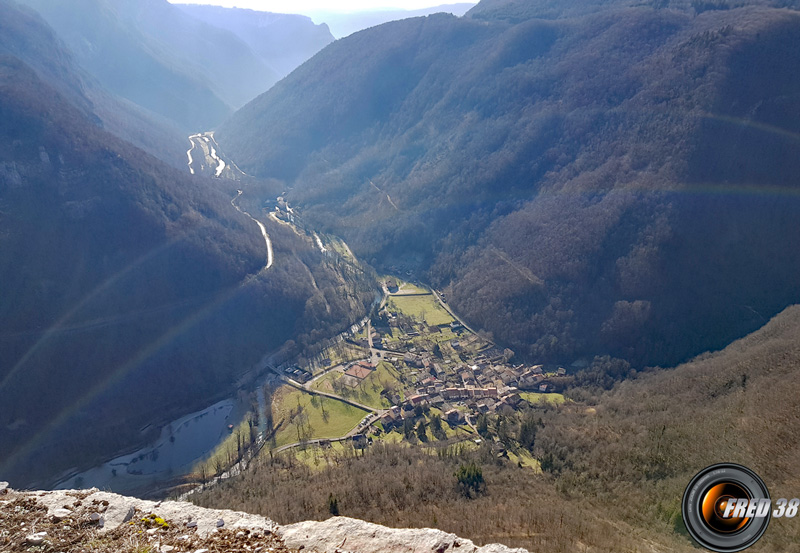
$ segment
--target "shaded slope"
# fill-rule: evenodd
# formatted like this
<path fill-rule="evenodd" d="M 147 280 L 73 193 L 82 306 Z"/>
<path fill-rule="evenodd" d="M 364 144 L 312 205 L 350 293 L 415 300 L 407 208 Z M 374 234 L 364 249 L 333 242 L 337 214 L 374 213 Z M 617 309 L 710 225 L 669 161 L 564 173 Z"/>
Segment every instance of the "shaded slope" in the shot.
<path fill-rule="evenodd" d="M 172 165 L 183 167 L 185 147 L 185 134 L 167 120 L 132 103 L 110 94 L 92 77 L 78 67 L 71 53 L 42 18 L 32 9 L 8 0 L 1 0 L 0 5 L 4 14 L 0 26 L 0 52 L 18 57 L 35 70 L 42 79 L 55 89 L 97 125 L 128 141 Z"/>
<path fill-rule="evenodd" d="M 312 332 L 320 338 L 337 332 L 359 315 L 372 297 L 371 286 L 358 275 L 342 276 L 342 271 L 289 231 L 269 229 L 275 244 L 276 266 L 264 273 L 266 250 L 258 226 L 231 206 L 232 191 L 223 191 L 218 183 L 181 173 L 98 128 L 19 59 L 3 55 L 0 72 L 0 276 L 5 292 L 0 303 L 0 443 L 0 473 L 18 485 L 45 480 L 70 467 L 87 467 L 123 448 L 151 438 L 156 428 L 142 435 L 140 428 L 161 423 L 233 393 L 232 383 L 267 351 L 276 349 L 289 339 L 306 342 Z M 327 287 L 327 296 L 315 286 Z"/>
<path fill-rule="evenodd" d="M 797 97 L 800 20 L 797 12 L 763 6 L 712 10 L 627 7 L 625 3 L 586 2 L 581 11 L 549 21 L 507 15 L 509 6 L 538 7 L 542 3 L 493 3 L 499 11 L 491 18 L 478 19 L 483 3 L 467 18 L 433 16 L 383 25 L 332 44 L 288 78 L 238 112 L 216 134 L 242 169 L 283 179 L 295 187 L 288 196 L 318 222 L 345 236 L 357 252 L 390 269 L 420 269 L 436 286 L 449 287 L 453 305 L 475 325 L 530 359 L 570 362 L 580 356 L 608 352 L 639 365 L 676 362 L 750 332 L 798 297 L 798 227 L 791 222 L 800 212 L 797 189 Z"/>

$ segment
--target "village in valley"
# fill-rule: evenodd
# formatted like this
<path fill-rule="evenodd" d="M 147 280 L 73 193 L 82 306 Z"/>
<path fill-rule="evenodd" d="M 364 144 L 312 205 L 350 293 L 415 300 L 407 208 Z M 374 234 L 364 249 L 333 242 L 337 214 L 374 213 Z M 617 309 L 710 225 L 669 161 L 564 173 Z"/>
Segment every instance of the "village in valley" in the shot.
<path fill-rule="evenodd" d="M 279 363 L 265 365 L 266 379 L 258 391 L 251 394 L 251 411 L 238 426 L 229 425 L 230 436 L 192 472 L 204 483 L 207 475 L 221 476 L 227 469 L 260 455 L 287 455 L 316 464 L 339 454 L 352 454 L 378 443 L 405 443 L 437 447 L 489 447 L 497 455 L 510 458 L 521 465 L 540 471 L 539 463 L 530 452 L 532 442 L 517 448 L 520 441 L 502 431 L 504 422 L 515 418 L 517 429 L 522 421 L 537 409 L 550 409 L 567 401 L 561 393 L 569 379 L 564 367 L 514 363 L 514 351 L 497 346 L 489 337 L 468 327 L 447 305 L 445 293 L 413 282 L 413 268 L 393 267 L 394 275 L 405 274 L 409 281 L 393 276 L 378 277 L 383 292 L 377 296 L 371 314 L 342 334 Z M 313 242 L 323 255 L 357 268 L 362 266 L 344 242 L 334 236 L 318 234 L 306 226 L 301 215 L 281 198 L 266 208 L 270 217 Z"/>
<path fill-rule="evenodd" d="M 274 393 L 271 417 L 274 430 L 267 449 L 274 452 L 295 449 L 345 447 L 364 449 L 377 441 L 423 443 L 431 445 L 445 445 L 459 443 L 480 444 L 487 436 L 480 428 L 490 416 L 509 415 L 536 405 L 555 405 L 565 401 L 559 390 L 559 379 L 567 373 L 563 368 L 513 363 L 514 352 L 499 347 L 464 325 L 448 308 L 441 293 L 392 277 L 383 278 L 384 298 L 376 312 L 359 328 L 304 366 L 294 361 L 274 369 L 283 385 Z M 495 447 L 499 454 L 505 454 L 505 448 L 496 442 Z"/>

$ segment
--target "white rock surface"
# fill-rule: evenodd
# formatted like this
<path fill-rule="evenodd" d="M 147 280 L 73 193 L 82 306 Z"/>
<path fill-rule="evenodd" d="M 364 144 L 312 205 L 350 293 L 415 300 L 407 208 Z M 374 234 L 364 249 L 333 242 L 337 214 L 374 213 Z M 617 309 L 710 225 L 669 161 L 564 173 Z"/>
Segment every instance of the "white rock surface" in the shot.
<path fill-rule="evenodd" d="M 39 546 L 43 544 L 47 535 L 47 532 L 40 532 L 35 534 L 27 536 L 25 541 L 30 545 L 35 546 Z"/>
<path fill-rule="evenodd" d="M 334 551 L 363 553 L 528 553 L 523 549 L 511 549 L 504 546 L 495 544 L 479 547 L 469 540 L 459 538 L 456 535 L 433 529 L 394 529 L 346 517 L 334 517 L 324 521 L 308 521 L 281 527 L 278 532 L 289 548 L 299 548 L 304 545 L 304 551 L 323 553 Z"/>
<path fill-rule="evenodd" d="M 58 522 L 70 516 L 73 513 L 69 509 L 62 508 L 56 509 L 51 513 L 54 521 Z"/>
<path fill-rule="evenodd" d="M 243 528 L 265 530 L 276 532 L 277 524 L 268 519 L 255 515 L 227 510 L 213 510 L 199 507 L 187 502 L 164 501 L 159 503 L 95 490 L 89 490 L 90 494 L 86 498 L 81 500 L 84 505 L 90 505 L 94 502 L 100 503 L 107 501 L 108 505 L 104 514 L 104 531 L 111 530 L 130 520 L 133 515 L 129 514 L 133 508 L 138 508 L 144 516 L 153 513 L 174 523 L 184 524 L 190 521 L 196 522 L 199 533 L 205 535 L 217 527 L 218 520 L 225 520 L 225 526 L 231 528 Z M 36 495 L 37 501 L 48 507 L 50 515 L 66 505 L 71 505 L 77 500 L 75 491 L 65 490 L 57 490 Z"/>
<path fill-rule="evenodd" d="M 47 507 L 49 516 L 57 516 L 78 501 L 84 506 L 106 507 L 103 517 L 104 523 L 103 532 L 115 529 L 135 516 L 146 516 L 152 513 L 173 523 L 192 527 L 196 524 L 198 533 L 205 535 L 216 531 L 220 521 L 224 521 L 224 528 L 247 529 L 253 532 L 278 534 L 289 548 L 302 549 L 303 553 L 347 553 L 529 553 L 523 549 L 512 549 L 496 544 L 479 547 L 469 540 L 436 529 L 394 529 L 346 517 L 334 517 L 322 522 L 312 521 L 283 526 L 263 517 L 235 511 L 206 509 L 187 502 L 169 501 L 155 502 L 94 490 L 80 491 L 60 490 L 49 492 L 29 492 L 39 503 Z M 139 513 L 133 514 L 133 509 L 139 509 Z"/>

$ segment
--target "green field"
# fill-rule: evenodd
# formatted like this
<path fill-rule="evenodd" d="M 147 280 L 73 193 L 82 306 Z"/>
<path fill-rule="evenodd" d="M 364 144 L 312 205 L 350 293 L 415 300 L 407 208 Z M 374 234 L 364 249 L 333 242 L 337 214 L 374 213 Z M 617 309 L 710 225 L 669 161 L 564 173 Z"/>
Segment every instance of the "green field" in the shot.
<path fill-rule="evenodd" d="M 325 350 L 324 355 L 331 360 L 330 366 L 334 366 L 358 359 L 362 359 L 368 356 L 368 352 L 366 349 L 344 342 L 342 342 L 335 347 L 331 347 Z"/>
<path fill-rule="evenodd" d="M 430 290 L 407 282 L 403 282 L 399 291 L 399 295 L 412 293 L 415 294 L 426 294 L 430 293 Z"/>
<path fill-rule="evenodd" d="M 542 472 L 541 465 L 539 461 L 535 458 L 526 450 L 520 448 L 519 451 L 513 452 L 508 450 L 508 456 L 511 461 L 517 463 L 523 467 L 529 468 L 538 474 Z"/>
<path fill-rule="evenodd" d="M 542 403 L 548 403 L 552 405 L 558 405 L 564 403 L 566 400 L 562 394 L 556 393 L 544 393 L 524 392 L 520 393 L 520 397 L 531 404 Z"/>
<path fill-rule="evenodd" d="M 394 386 L 403 397 L 403 395 L 399 381 L 399 373 L 390 363 L 382 361 L 372 373 L 355 388 L 346 387 L 335 389 L 334 384 L 342 375 L 337 372 L 332 372 L 311 385 L 313 389 L 328 392 L 332 392 L 365 405 L 379 409 L 390 407 L 390 402 L 379 394 L 388 386 Z"/>
<path fill-rule="evenodd" d="M 353 429 L 368 412 L 334 399 L 313 395 L 284 385 L 277 390 L 273 399 L 273 415 L 275 422 L 284 421 L 275 437 L 275 447 L 297 442 L 305 439 L 332 438 L 343 436 Z"/>
<path fill-rule="evenodd" d="M 429 325 L 438 325 L 449 324 L 454 320 L 441 306 L 432 294 L 421 296 L 391 296 L 387 303 L 387 307 L 389 311 L 397 311 L 420 321 L 424 320 Z"/>
<path fill-rule="evenodd" d="M 330 446 L 326 447 L 315 445 L 309 446 L 305 448 L 295 448 L 282 453 L 281 455 L 290 455 L 294 457 L 296 461 L 306 465 L 314 471 L 323 470 L 328 466 L 335 463 L 335 459 L 343 457 L 348 450 L 353 451 L 349 441 L 343 442 L 331 442 Z"/>

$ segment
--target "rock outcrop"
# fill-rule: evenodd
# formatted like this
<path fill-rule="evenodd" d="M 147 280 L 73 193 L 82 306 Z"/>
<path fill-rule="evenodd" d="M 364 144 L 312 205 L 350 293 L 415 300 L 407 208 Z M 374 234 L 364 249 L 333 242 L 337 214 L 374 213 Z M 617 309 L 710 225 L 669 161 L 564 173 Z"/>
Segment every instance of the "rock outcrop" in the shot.
<path fill-rule="evenodd" d="M 522 549 L 512 549 L 495 544 L 478 547 L 473 542 L 439 530 L 431 529 L 394 529 L 346 517 L 333 517 L 325 521 L 310 521 L 282 526 L 264 517 L 237 511 L 206 509 L 184 501 L 149 501 L 96 490 L 73 490 L 18 492 L 9 489 L 6 483 L 0 482 L 0 515 L 6 509 L 16 509 L 20 502 L 26 503 L 29 509 L 38 509 L 50 521 L 60 522 L 71 517 L 81 519 L 83 524 L 92 524 L 98 533 L 108 533 L 125 525 L 151 518 L 154 529 L 148 530 L 155 539 L 159 524 L 192 533 L 199 538 L 212 537 L 222 532 L 230 532 L 234 536 L 273 536 L 279 538 L 287 550 L 327 553 L 528 553 Z M 45 533 L 27 536 L 28 543 L 48 537 Z M 170 546 L 169 551 L 176 550 Z"/>
<path fill-rule="evenodd" d="M 392 553 L 528 553 L 523 549 L 510 549 L 502 545 L 494 544 L 478 547 L 473 542 L 436 529 L 396 529 L 346 517 L 333 517 L 324 521 L 308 521 L 280 527 L 278 531 L 287 546 L 294 549 L 304 546 L 304 550 L 315 552 Z"/>

